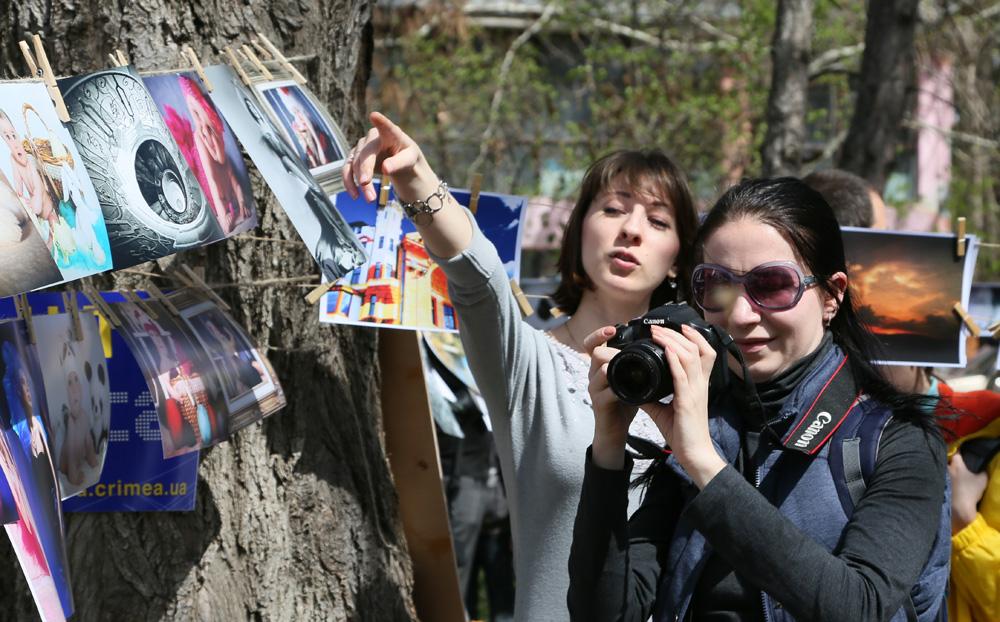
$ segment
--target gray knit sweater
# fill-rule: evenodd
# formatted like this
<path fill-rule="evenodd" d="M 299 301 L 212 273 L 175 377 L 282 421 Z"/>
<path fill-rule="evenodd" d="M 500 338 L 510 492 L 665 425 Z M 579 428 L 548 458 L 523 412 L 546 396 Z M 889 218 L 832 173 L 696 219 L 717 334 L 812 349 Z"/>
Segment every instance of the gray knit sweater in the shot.
<path fill-rule="evenodd" d="M 569 583 L 568 562 L 572 532 L 583 480 L 586 451 L 593 439 L 594 421 L 587 389 L 588 365 L 579 355 L 523 322 L 506 273 L 495 249 L 474 223 L 474 233 L 469 248 L 449 260 L 432 256 L 448 276 L 450 296 L 458 314 L 461 338 L 474 378 L 485 400 L 492 423 L 511 514 L 516 582 L 515 620 L 524 622 L 568 620 L 567 593 Z M 633 425 L 632 433 L 663 442 L 641 412 Z"/>

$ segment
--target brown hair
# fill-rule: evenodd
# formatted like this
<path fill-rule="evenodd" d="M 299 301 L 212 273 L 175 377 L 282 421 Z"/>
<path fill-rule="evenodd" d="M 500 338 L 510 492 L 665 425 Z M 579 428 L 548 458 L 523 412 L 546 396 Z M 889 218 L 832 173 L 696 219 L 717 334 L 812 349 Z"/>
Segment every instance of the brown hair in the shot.
<path fill-rule="evenodd" d="M 562 311 L 575 314 L 585 289 L 592 289 L 593 285 L 582 264 L 581 250 L 583 222 L 594 199 L 617 181 L 633 188 L 650 188 L 673 209 L 676 229 L 680 244 L 676 260 L 677 280 L 667 279 L 653 292 L 650 303 L 651 307 L 666 303 L 676 296 L 683 296 L 686 289 L 691 265 L 693 245 L 697 227 L 697 216 L 685 175 L 664 152 L 657 149 L 643 150 L 620 150 L 608 154 L 595 161 L 588 169 L 582 181 L 580 193 L 565 229 L 558 265 L 561 281 L 557 289 L 551 296 Z"/>

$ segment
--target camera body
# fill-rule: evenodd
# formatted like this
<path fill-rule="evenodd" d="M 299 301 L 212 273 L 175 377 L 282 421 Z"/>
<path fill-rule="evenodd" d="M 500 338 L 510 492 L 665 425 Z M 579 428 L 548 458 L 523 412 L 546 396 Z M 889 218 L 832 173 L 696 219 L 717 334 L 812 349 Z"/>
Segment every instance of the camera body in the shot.
<path fill-rule="evenodd" d="M 616 332 L 606 345 L 621 350 L 609 363 L 607 374 L 610 388 L 622 402 L 635 405 L 659 401 L 673 393 L 673 380 L 663 349 L 652 340 L 651 326 L 661 326 L 679 332 L 684 324 L 696 329 L 716 351 L 717 355 L 710 379 L 710 391 L 717 392 L 729 382 L 727 349 L 733 340 L 725 331 L 706 322 L 695 310 L 685 303 L 668 303 L 650 310 L 646 315 L 616 326 Z"/>

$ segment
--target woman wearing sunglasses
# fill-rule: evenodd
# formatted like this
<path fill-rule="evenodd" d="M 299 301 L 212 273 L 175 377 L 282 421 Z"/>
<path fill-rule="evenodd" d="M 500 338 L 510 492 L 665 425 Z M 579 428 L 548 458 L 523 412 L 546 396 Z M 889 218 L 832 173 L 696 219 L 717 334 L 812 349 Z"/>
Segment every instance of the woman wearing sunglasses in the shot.
<path fill-rule="evenodd" d="M 724 194 L 704 220 L 694 246 L 698 263 L 692 274 L 693 297 L 707 320 L 733 337 L 729 351 L 717 354 L 698 332 L 685 326 L 680 332 L 653 327 L 653 339 L 663 350 L 676 389 L 671 402 L 643 405 L 669 443 L 665 457 L 647 471 L 648 485 L 643 503 L 627 523 L 624 509 L 631 461 L 625 451 L 625 431 L 635 412 L 617 400 L 608 385 L 606 366 L 617 351 L 604 345 L 614 328 L 598 329 L 585 340 L 592 356 L 590 392 L 594 403 L 595 431 L 575 525 L 570 564 L 569 609 L 576 620 L 787 620 L 936 620 L 941 613 L 947 574 L 949 528 L 943 440 L 917 397 L 898 393 L 871 364 L 874 340 L 857 316 L 837 221 L 820 195 L 795 178 L 745 181 Z M 876 445 L 867 478 L 855 477 L 866 468 L 849 460 L 848 446 L 874 437 Z M 727 356 L 731 379 L 725 386 L 707 384 L 716 356 Z"/>
<path fill-rule="evenodd" d="M 457 204 L 427 162 L 416 143 L 382 114 L 372 113 L 373 130 L 360 140 L 348 157 L 342 178 L 348 191 L 375 200 L 372 182 L 376 169 L 385 172 L 428 248 L 448 277 L 450 295 L 458 313 L 461 337 L 472 372 L 487 404 L 510 507 L 516 579 L 515 619 L 534 622 L 567 620 L 568 559 L 574 518 L 583 478 L 583 456 L 594 432 L 587 391 L 589 360 L 581 340 L 599 326 L 627 321 L 677 296 L 677 277 L 686 272 L 681 262 L 689 259 L 698 221 L 683 173 L 659 151 L 621 151 L 601 158 L 588 169 L 565 233 L 559 264 L 563 281 L 553 298 L 572 318 L 548 335 L 524 324 L 500 258 L 467 211 Z M 652 429 L 645 434 L 661 440 L 655 427 L 643 418 L 634 424 Z"/>

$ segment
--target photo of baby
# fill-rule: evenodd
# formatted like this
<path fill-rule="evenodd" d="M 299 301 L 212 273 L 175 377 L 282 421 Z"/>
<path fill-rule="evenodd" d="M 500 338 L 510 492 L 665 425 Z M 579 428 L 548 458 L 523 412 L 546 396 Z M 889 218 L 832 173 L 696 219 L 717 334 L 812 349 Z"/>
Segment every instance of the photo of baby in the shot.
<path fill-rule="evenodd" d="M 39 315 L 33 319 L 40 365 L 46 379 L 45 390 L 50 416 L 48 428 L 52 443 L 53 457 L 63 499 L 74 496 L 99 481 L 106 453 L 110 421 L 110 388 L 105 357 L 96 318 L 90 314 L 81 314 L 82 341 L 77 341 L 74 337 L 71 315 L 65 314 Z"/>
<path fill-rule="evenodd" d="M 0 260 L 5 268 L 0 274 L 0 297 L 10 296 L 61 282 L 63 279 L 49 250 L 39 233 L 30 214 L 25 207 L 9 179 L 0 167 Z"/>
<path fill-rule="evenodd" d="M 257 225 L 256 210 L 246 166 L 231 130 L 205 92 L 199 79 L 194 73 L 173 73 L 143 77 L 144 81 L 185 159 L 197 177 L 208 199 L 215 218 L 225 235 L 229 236 L 252 229 Z"/>
<path fill-rule="evenodd" d="M 180 323 L 174 321 L 166 308 L 159 303 L 147 302 L 156 309 L 157 316 L 155 320 L 138 305 L 125 301 L 114 306 L 127 325 L 122 334 L 143 370 L 157 407 L 164 457 L 168 458 L 208 446 L 228 437 L 228 414 L 222 389 L 211 365 Z"/>
<path fill-rule="evenodd" d="M 0 171 L 5 174 L 8 184 L 20 201 L 60 272 L 62 280 L 71 280 L 111 269 L 112 261 L 109 238 L 98 199 L 90 179 L 80 160 L 80 155 L 68 131 L 59 120 L 45 88 L 40 82 L 0 84 L 0 127 L 3 140 L 0 146 Z M 5 228 L 5 238 L 11 241 L 18 232 L 9 226 Z M 7 217 L 7 225 L 14 224 Z"/>
<path fill-rule="evenodd" d="M 33 349 L 27 346 L 24 323 L 18 320 L 0 323 L 0 374 L 3 390 L 0 394 L 0 464 L 12 489 L 20 521 L 6 527 L 34 596 L 39 612 L 45 620 L 62 620 L 70 616 L 74 609 L 64 537 L 65 530 L 58 485 L 52 458 L 50 440 L 43 423 L 48 417 L 41 371 Z"/>
<path fill-rule="evenodd" d="M 320 105 L 314 101 L 302 86 L 290 80 L 261 83 L 256 87 L 281 127 L 288 141 L 293 147 L 301 160 L 315 177 L 322 177 L 331 172 L 336 171 L 338 175 L 347 151 L 345 138 L 336 123 L 321 111 Z"/>
<path fill-rule="evenodd" d="M 225 394 L 230 417 L 228 430 L 232 433 L 276 411 L 285 405 L 284 396 L 268 362 L 252 344 L 249 337 L 238 324 L 212 301 L 199 297 L 193 293 L 184 293 L 175 304 L 180 306 L 181 315 L 196 338 L 212 361 Z"/>

